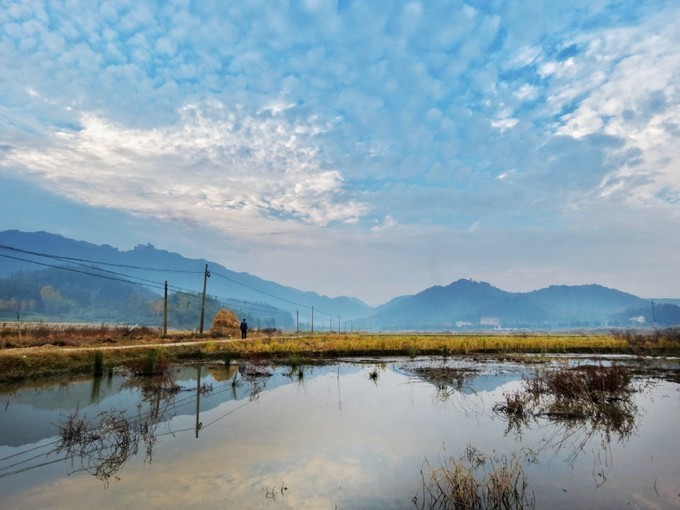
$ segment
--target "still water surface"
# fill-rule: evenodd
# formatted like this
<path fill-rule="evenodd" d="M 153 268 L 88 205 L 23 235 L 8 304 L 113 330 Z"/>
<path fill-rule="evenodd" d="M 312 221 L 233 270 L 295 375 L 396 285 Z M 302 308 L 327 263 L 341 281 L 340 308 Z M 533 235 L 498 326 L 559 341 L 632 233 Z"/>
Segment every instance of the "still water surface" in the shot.
<path fill-rule="evenodd" d="M 520 460 L 530 497 L 536 508 L 680 508 L 680 385 L 660 378 L 637 376 L 633 383 L 634 392 L 623 413 L 610 420 L 578 420 L 541 416 L 513 424 L 493 406 L 505 400 L 503 395 L 522 388 L 522 376 L 535 369 L 525 364 L 417 358 L 368 360 L 297 369 L 252 365 L 237 367 L 209 366 L 175 368 L 171 379 L 157 382 L 122 375 L 0 388 L 0 509 L 63 508 L 212 508 L 315 509 L 428 508 L 423 488 L 430 482 L 430 470 L 462 458 L 472 447 L 501 463 L 509 458 Z M 87 429 L 85 444 L 73 443 L 70 449 L 60 442 L 60 429 L 82 422 Z M 445 366 L 456 369 L 457 377 L 444 383 L 419 369 Z M 590 358 L 571 359 L 559 363 L 594 363 Z M 624 358 L 618 362 L 634 365 L 639 362 Z M 127 435 L 116 428 L 127 423 Z"/>

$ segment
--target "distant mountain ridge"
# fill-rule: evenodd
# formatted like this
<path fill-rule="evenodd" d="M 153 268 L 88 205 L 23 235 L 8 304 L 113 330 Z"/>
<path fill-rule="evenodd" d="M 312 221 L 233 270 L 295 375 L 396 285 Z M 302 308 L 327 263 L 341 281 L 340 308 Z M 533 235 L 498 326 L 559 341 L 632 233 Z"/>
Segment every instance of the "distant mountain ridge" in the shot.
<path fill-rule="evenodd" d="M 29 251 L 73 258 L 91 260 L 116 266 L 101 266 L 119 273 L 161 284 L 166 279 L 170 285 L 197 292 L 202 292 L 204 267 L 207 263 L 212 276 L 208 282 L 208 293 L 215 296 L 255 302 L 265 302 L 292 313 L 301 312 L 301 321 L 310 320 L 306 317 L 315 307 L 316 319 L 327 321 L 328 316 L 336 318 L 338 314 L 346 320 L 367 315 L 373 309 L 358 299 L 347 297 L 332 298 L 308 291 L 302 291 L 257 277 L 244 272 L 234 272 L 220 264 L 203 259 L 188 259 L 179 254 L 158 249 L 149 244 L 136 246 L 133 250 L 121 251 L 108 245 L 97 245 L 83 241 L 78 241 L 55 234 L 44 232 L 29 233 L 13 230 L 0 232 L 0 244 Z M 8 276 L 17 271 L 30 271 L 46 267 L 29 262 L 2 257 L 0 261 L 0 278 Z M 29 259 L 43 264 L 64 265 L 64 261 L 48 259 L 19 252 L 15 253 L 2 250 L 0 253 L 22 259 Z M 158 270 L 137 269 L 129 266 L 150 267 Z"/>
<path fill-rule="evenodd" d="M 375 331 L 391 331 L 416 330 L 428 331 L 512 328 L 521 329 L 557 329 L 650 326 L 658 320 L 649 300 L 595 284 L 573 286 L 557 285 L 525 293 L 503 291 L 485 282 L 461 279 L 444 286 L 434 286 L 413 295 L 399 296 L 378 307 L 371 307 L 358 299 L 346 296 L 333 298 L 281 285 L 247 273 L 231 271 L 222 265 L 202 259 L 188 259 L 177 253 L 160 250 L 149 244 L 122 251 L 108 245 L 97 245 L 45 232 L 28 233 L 11 230 L 0 232 L 0 287 L 7 277 L 19 271 L 37 271 L 49 266 L 69 265 L 76 268 L 86 269 L 93 265 L 85 261 L 97 261 L 105 274 L 122 275 L 156 283 L 150 286 L 160 293 L 158 284 L 166 279 L 172 286 L 196 292 L 202 291 L 204 267 L 207 263 L 212 276 L 208 281 L 208 294 L 221 298 L 261 303 L 289 312 L 295 320 L 298 312 L 302 329 L 310 328 L 312 306 L 315 311 L 315 330 L 328 329 L 330 324 L 337 331 L 339 318 L 342 329 L 359 328 Z M 680 323 L 680 310 L 675 299 L 665 299 L 662 316 L 670 325 Z M 43 253 L 63 258 L 41 257 L 27 252 Z M 9 250 L 2 245 L 24 251 Z"/>
<path fill-rule="evenodd" d="M 484 282 L 462 279 L 445 286 L 434 286 L 414 295 L 394 300 L 391 306 L 382 308 L 373 315 L 358 322 L 360 326 L 369 329 L 398 330 L 450 330 L 510 328 L 517 329 L 564 329 L 626 326 L 652 324 L 653 312 L 649 301 L 627 293 L 593 284 L 576 286 L 559 285 L 525 293 L 506 292 Z M 627 309 L 631 311 L 629 321 L 626 313 Z M 641 314 L 646 318 L 643 322 L 640 318 Z"/>

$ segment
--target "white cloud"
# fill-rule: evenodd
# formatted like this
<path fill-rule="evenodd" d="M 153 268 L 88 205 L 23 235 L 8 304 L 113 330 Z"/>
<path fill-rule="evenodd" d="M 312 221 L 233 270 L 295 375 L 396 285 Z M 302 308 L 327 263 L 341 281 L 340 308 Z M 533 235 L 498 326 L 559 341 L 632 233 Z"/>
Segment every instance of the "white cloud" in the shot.
<path fill-rule="evenodd" d="M 151 217 L 194 222 L 228 237 L 232 246 L 253 247 L 254 237 L 235 239 L 231 233 L 288 235 L 259 236 L 278 250 L 248 250 L 251 271 L 331 293 L 354 280 L 338 271 L 328 283 L 308 274 L 310 246 L 324 255 L 314 262 L 319 272 L 355 259 L 365 292 L 388 296 L 404 267 L 420 268 L 410 276 L 410 290 L 471 274 L 511 287 L 513 266 L 523 267 L 528 287 L 532 265 L 524 262 L 555 232 L 530 238 L 532 251 L 497 263 L 498 248 L 479 240 L 492 229 L 507 230 L 504 247 L 518 228 L 566 229 L 587 215 L 627 215 L 642 204 L 677 219 L 680 117 L 678 90 L 678 8 L 672 3 L 656 16 L 648 5 L 625 6 L 604 1 L 477 3 L 475 8 L 461 0 L 402 3 L 389 7 L 377 3 L 313 0 L 303 3 L 230 2 L 166 3 L 81 2 L 76 9 L 51 1 L 14 3 L 0 15 L 0 137 L 6 146 L 0 173 L 13 173 L 77 201 Z M 577 270 L 558 272 L 560 262 L 540 261 L 540 281 L 574 281 Z M 305 247 L 294 255 L 304 262 L 295 281 L 289 268 L 279 269 L 281 250 Z M 632 215 L 631 230 L 649 228 L 641 223 L 656 216 Z M 480 253 L 496 254 L 496 261 L 480 266 Z M 402 256 L 403 244 L 415 239 L 419 247 Z M 467 247 L 440 239 L 465 239 Z"/>
<path fill-rule="evenodd" d="M 4 168 L 19 168 L 22 172 L 37 176 L 50 188 L 68 197 L 96 206 L 125 209 L 142 215 L 182 218 L 227 230 L 237 224 L 258 230 L 273 222 L 292 220 L 315 225 L 325 225 L 331 222 L 355 222 L 367 211 L 366 206 L 346 196 L 340 173 L 326 165 L 314 144 L 313 137 L 324 130 L 313 122 L 292 124 L 279 114 L 286 108 L 278 103 L 252 116 L 241 108 L 228 109 L 219 102 L 198 105 L 188 105 L 181 110 L 179 124 L 152 129 L 132 129 L 119 126 L 91 113 L 81 117 L 82 130 L 56 132 L 49 146 L 41 149 L 22 148 L 12 151 L 3 163 Z"/>
<path fill-rule="evenodd" d="M 515 92 L 517 98 L 523 101 L 529 101 L 535 99 L 539 94 L 539 90 L 537 87 L 527 84 L 523 84 L 520 89 Z"/>
<path fill-rule="evenodd" d="M 498 129 L 502 132 L 512 128 L 516 126 L 520 121 L 516 118 L 512 117 L 508 115 L 509 116 L 502 116 L 492 121 L 492 126 Z"/>
<path fill-rule="evenodd" d="M 671 201 L 677 202 L 680 197 L 680 150 L 678 126 L 680 126 L 680 87 L 677 82 L 680 69 L 680 32 L 676 29 L 680 22 L 680 9 L 666 11 L 637 27 L 605 30 L 579 37 L 579 43 L 587 46 L 587 50 L 571 67 L 579 67 L 579 73 L 570 77 L 571 82 L 557 90 L 553 99 L 558 105 L 582 95 L 575 110 L 563 116 L 558 133 L 578 138 L 600 133 L 623 140 L 625 146 L 609 153 L 610 159 L 619 162 L 616 169 L 602 181 L 601 198 L 618 197 L 634 205 L 649 205 Z"/>

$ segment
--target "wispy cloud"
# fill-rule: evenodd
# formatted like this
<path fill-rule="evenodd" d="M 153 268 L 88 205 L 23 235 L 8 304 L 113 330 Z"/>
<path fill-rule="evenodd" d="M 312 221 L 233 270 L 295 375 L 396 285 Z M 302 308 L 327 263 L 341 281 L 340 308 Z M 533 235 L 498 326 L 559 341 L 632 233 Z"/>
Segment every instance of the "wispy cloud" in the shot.
<path fill-rule="evenodd" d="M 264 224 L 293 219 L 317 225 L 325 225 L 331 222 L 355 222 L 366 211 L 366 206 L 346 196 L 340 172 L 326 166 L 314 144 L 314 137 L 322 134 L 325 128 L 314 123 L 290 123 L 281 115 L 286 108 L 275 104 L 250 114 L 241 108 L 228 109 L 215 101 L 201 105 L 188 105 L 182 108 L 177 124 L 150 129 L 136 129 L 121 127 L 95 115 L 85 114 L 80 119 L 80 130 L 55 132 L 45 147 L 16 149 L 6 156 L 3 166 L 13 166 L 38 177 L 47 186 L 73 199 L 97 206 L 124 209 L 157 217 L 186 219 L 224 229 L 234 229 L 234 223 L 258 230 L 266 228 Z"/>

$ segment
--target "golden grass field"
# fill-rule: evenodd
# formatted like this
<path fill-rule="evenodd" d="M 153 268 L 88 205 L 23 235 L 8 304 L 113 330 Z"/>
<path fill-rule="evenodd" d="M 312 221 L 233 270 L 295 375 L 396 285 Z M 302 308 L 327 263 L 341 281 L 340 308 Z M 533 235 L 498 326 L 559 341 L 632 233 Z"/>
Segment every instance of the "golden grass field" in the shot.
<path fill-rule="evenodd" d="M 314 360 L 329 358 L 365 356 L 411 356 L 426 355 L 447 356 L 484 354 L 503 357 L 523 353 L 546 355 L 553 353 L 648 354 L 680 354 L 680 334 L 677 329 L 660 332 L 636 333 L 626 332 L 562 334 L 556 333 L 438 334 L 378 334 L 364 333 L 342 334 L 256 334 L 245 340 L 177 332 L 165 336 L 150 328 L 131 328 L 115 326 L 28 325 L 4 324 L 0 330 L 0 383 L 62 373 L 92 373 L 95 352 L 100 351 L 107 369 L 123 366 L 148 355 L 149 351 L 158 351 L 170 362 L 193 360 L 270 359 L 284 362 L 291 357 Z"/>

